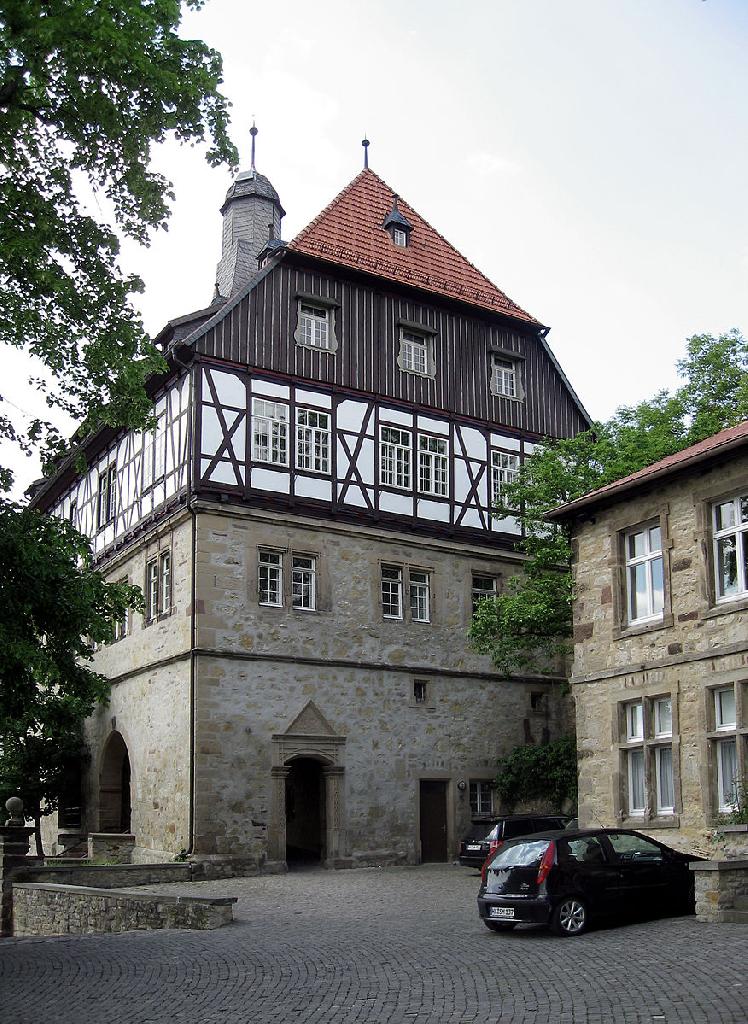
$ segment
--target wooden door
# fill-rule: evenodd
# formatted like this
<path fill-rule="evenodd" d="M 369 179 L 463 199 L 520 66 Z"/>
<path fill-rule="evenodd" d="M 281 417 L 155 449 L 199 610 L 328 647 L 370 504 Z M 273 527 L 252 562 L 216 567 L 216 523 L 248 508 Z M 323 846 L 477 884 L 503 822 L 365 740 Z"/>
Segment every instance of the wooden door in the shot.
<path fill-rule="evenodd" d="M 448 858 L 447 837 L 447 781 L 423 780 L 420 783 L 420 837 L 422 862 L 446 862 Z"/>

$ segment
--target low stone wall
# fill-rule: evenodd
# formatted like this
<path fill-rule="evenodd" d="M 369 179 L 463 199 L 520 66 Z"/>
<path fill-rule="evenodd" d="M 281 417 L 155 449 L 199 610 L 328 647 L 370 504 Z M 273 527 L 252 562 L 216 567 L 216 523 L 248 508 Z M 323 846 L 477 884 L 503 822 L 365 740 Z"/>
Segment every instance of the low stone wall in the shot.
<path fill-rule="evenodd" d="M 235 897 L 209 898 L 126 892 L 108 889 L 39 883 L 13 883 L 13 936 L 50 936 L 68 934 L 87 934 L 149 929 L 214 929 L 232 922 Z"/>
<path fill-rule="evenodd" d="M 690 862 L 690 868 L 695 874 L 696 917 L 698 921 L 711 922 L 733 921 L 742 920 L 745 913 L 744 906 L 748 900 L 748 860 L 721 860 L 713 861 Z"/>

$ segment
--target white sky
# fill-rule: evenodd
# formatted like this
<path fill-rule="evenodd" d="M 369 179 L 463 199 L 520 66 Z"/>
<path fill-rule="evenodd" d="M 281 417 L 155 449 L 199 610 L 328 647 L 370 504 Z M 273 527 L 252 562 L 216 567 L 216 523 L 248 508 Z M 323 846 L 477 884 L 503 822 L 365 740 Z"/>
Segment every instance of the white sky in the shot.
<path fill-rule="evenodd" d="M 463 5 L 436 0 L 372 0 L 368 5 L 332 0 L 262 4 L 236 0 L 210 0 L 202 12 L 185 15 L 183 34 L 202 38 L 224 54 L 225 92 L 233 104 L 233 134 L 246 168 L 249 161 L 249 124 L 257 115 L 257 167 L 273 181 L 286 211 L 282 236 L 289 241 L 361 169 L 363 133 L 370 137 L 370 166 L 513 299 L 552 329 L 548 340 L 586 408 L 596 419 L 676 383 L 674 364 L 690 334 L 748 328 L 748 1 L 740 0 L 478 0 Z M 170 144 L 153 153 L 156 165 L 174 182 L 177 196 L 168 232 L 157 235 L 148 250 L 125 244 L 122 264 L 145 279 L 146 293 L 137 299 L 149 331 L 210 301 L 220 249 L 220 206 L 231 180 L 228 170 L 207 168 L 200 151 Z M 33 460 L 15 459 L 19 493 L 39 472 Z M 32 412 L 37 406 L 18 384 L 8 396 Z M 19 375 L 22 358 L 3 353 L 6 374 Z"/>

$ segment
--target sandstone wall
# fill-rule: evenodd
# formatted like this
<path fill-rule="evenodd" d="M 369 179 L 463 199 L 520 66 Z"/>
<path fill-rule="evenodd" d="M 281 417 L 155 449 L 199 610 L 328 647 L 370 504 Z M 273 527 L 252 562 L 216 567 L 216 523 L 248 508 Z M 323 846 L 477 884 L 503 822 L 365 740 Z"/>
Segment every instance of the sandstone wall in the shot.
<path fill-rule="evenodd" d="M 748 673 L 748 600 L 715 603 L 710 528 L 711 502 L 748 491 L 748 458 L 741 454 L 726 464 L 656 485 L 575 525 L 575 653 L 572 684 L 576 710 L 580 781 L 580 823 L 634 826 L 673 846 L 708 854 L 710 832 L 716 816 L 716 770 L 714 748 L 708 737 L 713 686 L 736 684 L 740 689 Z M 671 694 L 673 702 L 673 755 L 677 812 L 667 820 L 649 812 L 643 821 L 626 821 L 619 709 L 625 701 Z M 623 530 L 659 518 L 663 528 L 665 606 L 662 620 L 633 629 L 625 623 L 625 580 L 621 536 Z"/>

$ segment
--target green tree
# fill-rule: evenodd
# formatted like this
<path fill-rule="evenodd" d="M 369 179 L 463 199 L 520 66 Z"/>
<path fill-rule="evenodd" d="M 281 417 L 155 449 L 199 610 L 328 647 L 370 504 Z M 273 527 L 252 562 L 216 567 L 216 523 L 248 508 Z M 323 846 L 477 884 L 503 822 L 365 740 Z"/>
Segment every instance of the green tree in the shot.
<path fill-rule="evenodd" d="M 549 670 L 558 656 L 566 653 L 571 632 L 572 583 L 570 570 L 571 546 L 569 530 L 562 526 L 549 527 L 545 513 L 586 493 L 636 471 L 748 417 L 748 343 L 737 329 L 720 336 L 700 335 L 689 338 L 685 357 L 676 364 L 684 383 L 671 394 L 664 390 L 635 406 L 619 408 L 612 418 L 573 438 L 551 442 L 537 450 L 521 467 L 517 481 L 503 489 L 501 515 L 515 509 L 526 531 L 520 545 L 527 558 L 521 572 L 509 579 L 503 594 L 480 602 L 468 635 L 479 652 L 489 654 L 500 671 Z"/>
<path fill-rule="evenodd" d="M 0 677 L 0 794 L 21 796 L 37 827 L 37 846 L 41 853 L 40 817 L 56 808 L 72 762 L 80 759 L 82 747 L 82 724 L 98 704 L 107 700 L 109 682 L 88 666 L 95 645 L 113 640 L 113 623 L 122 620 L 130 608 L 143 608 L 140 589 L 124 584 L 108 584 L 94 568 L 90 543 L 65 521 L 0 500 Z"/>
<path fill-rule="evenodd" d="M 550 801 L 556 811 L 576 809 L 577 799 L 577 772 L 576 745 L 573 738 L 565 737 L 543 745 L 529 744 L 517 747 L 509 754 L 497 762 L 498 771 L 495 786 L 504 808 L 511 811 L 518 802 L 528 803 L 540 799 Z"/>
<path fill-rule="evenodd" d="M 227 102 L 219 91 L 222 69 L 220 56 L 202 42 L 178 36 L 182 10 L 181 0 L 0 0 L 0 343 L 23 349 L 41 359 L 53 382 L 37 381 L 50 407 L 57 406 L 82 423 L 83 434 L 106 424 L 137 428 L 147 421 L 152 407 L 143 385 L 163 362 L 146 337 L 130 299 L 143 283 L 118 267 L 118 231 L 146 245 L 151 230 L 166 225 L 172 185 L 149 165 L 152 145 L 170 136 L 191 144 L 207 140 L 209 163 L 236 162 L 237 154 L 227 135 Z M 26 436 L 17 435 L 6 415 L 0 418 L 0 432 L 27 447 L 43 439 L 48 456 L 60 451 L 64 443 L 49 423 L 34 422 Z M 112 215 L 93 217 L 88 208 L 102 204 Z M 204 0 L 186 0 L 186 6 L 198 10 Z M 6 470 L 2 481 L 7 488 L 11 478 Z"/>

